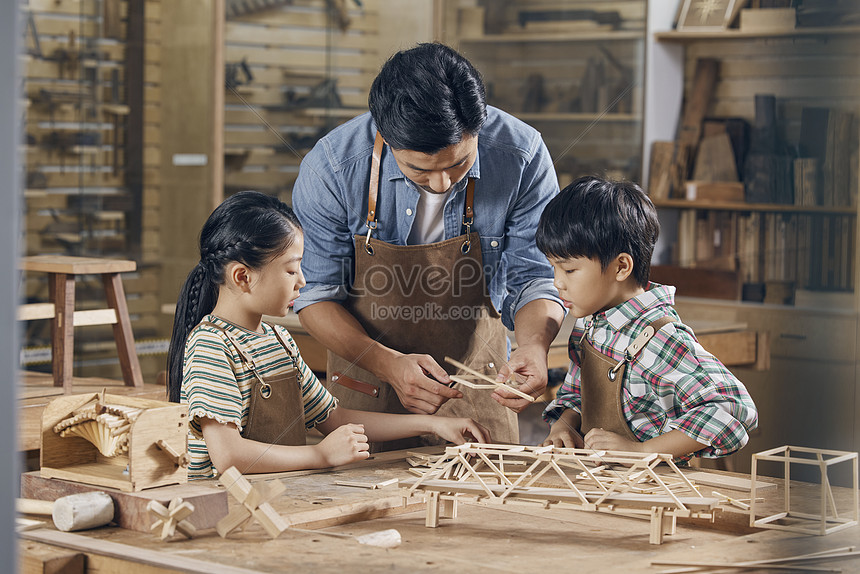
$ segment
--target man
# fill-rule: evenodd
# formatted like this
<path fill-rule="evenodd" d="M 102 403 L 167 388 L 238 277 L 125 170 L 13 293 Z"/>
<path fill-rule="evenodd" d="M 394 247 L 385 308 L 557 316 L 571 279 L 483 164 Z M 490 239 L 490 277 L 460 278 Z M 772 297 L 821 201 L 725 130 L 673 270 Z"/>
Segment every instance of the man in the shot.
<path fill-rule="evenodd" d="M 479 73 L 465 58 L 447 46 L 433 43 L 397 53 L 384 65 L 371 87 L 368 112 L 339 127 L 320 140 L 303 161 L 293 192 L 293 205 L 305 229 L 305 251 L 302 267 L 307 283 L 294 307 L 307 331 L 329 349 L 328 388 L 349 408 L 391 412 L 440 413 L 471 417 L 488 428 L 494 442 L 518 443 L 516 414 L 529 403 L 508 390 L 451 389 L 446 356 L 504 380 L 513 376 L 524 392 L 539 397 L 547 383 L 546 353 L 560 326 L 564 311 L 552 283 L 552 268 L 535 246 L 534 233 L 543 207 L 560 190 L 551 160 L 539 132 L 500 110 L 486 106 L 484 86 Z M 504 326 L 514 330 L 518 345 L 509 358 Z"/>

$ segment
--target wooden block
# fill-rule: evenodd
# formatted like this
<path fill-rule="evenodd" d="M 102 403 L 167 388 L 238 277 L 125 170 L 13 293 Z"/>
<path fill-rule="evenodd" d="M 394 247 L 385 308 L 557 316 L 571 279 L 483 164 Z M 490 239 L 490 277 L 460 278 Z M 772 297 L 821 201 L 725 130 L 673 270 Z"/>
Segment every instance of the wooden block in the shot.
<path fill-rule="evenodd" d="M 115 508 L 114 521 L 122 528 L 143 532 L 150 532 L 151 522 L 147 509 L 150 501 L 155 501 L 165 506 L 169 505 L 170 501 L 178 497 L 192 504 L 196 510 L 187 520 L 198 530 L 216 527 L 217 521 L 228 514 L 228 500 L 227 491 L 201 485 L 188 484 L 155 488 L 139 492 L 128 492 L 63 480 L 42 478 L 37 470 L 21 474 L 21 497 L 52 501 L 63 496 L 85 492 L 104 491 L 113 499 Z"/>
<path fill-rule="evenodd" d="M 19 550 L 20 574 L 84 574 L 86 570 L 85 554 L 78 551 L 65 549 L 35 542 L 21 541 L 18 546 Z"/>
<path fill-rule="evenodd" d="M 709 352 L 721 361 L 725 366 L 732 366 L 751 365 L 756 363 L 757 355 L 757 334 L 753 331 L 740 331 L 742 332 L 718 333 L 697 336 L 699 343 Z"/>
<path fill-rule="evenodd" d="M 796 29 L 796 9 L 792 7 L 790 8 L 748 9 L 742 9 L 740 13 L 740 31 L 749 32 L 778 31 Z"/>
<path fill-rule="evenodd" d="M 738 176 L 734 153 L 728 133 L 724 133 L 705 137 L 700 141 L 694 169 L 693 179 L 701 181 L 718 182 L 738 182 Z"/>
<path fill-rule="evenodd" d="M 671 167 L 673 163 L 675 147 L 675 142 L 659 141 L 652 142 L 649 174 L 648 193 L 652 200 L 660 200 L 669 199 L 671 188 Z"/>
<path fill-rule="evenodd" d="M 794 178 L 794 191 L 795 205 L 810 206 L 819 205 L 818 193 L 818 188 L 820 179 L 819 168 L 819 160 L 816 158 L 799 158 L 794 160 L 793 164 Z"/>
<path fill-rule="evenodd" d="M 740 182 L 722 181 L 688 181 L 685 186 L 686 192 L 686 199 L 690 200 L 705 201 L 736 202 L 743 202 L 745 197 L 745 188 L 744 184 Z"/>
<path fill-rule="evenodd" d="M 704 58 L 697 61 L 692 90 L 689 98 L 684 106 L 681 129 L 677 140 L 681 143 L 694 146 L 698 144 L 701 134 L 703 120 L 708 110 L 713 96 L 719 69 L 719 63 L 718 59 Z"/>

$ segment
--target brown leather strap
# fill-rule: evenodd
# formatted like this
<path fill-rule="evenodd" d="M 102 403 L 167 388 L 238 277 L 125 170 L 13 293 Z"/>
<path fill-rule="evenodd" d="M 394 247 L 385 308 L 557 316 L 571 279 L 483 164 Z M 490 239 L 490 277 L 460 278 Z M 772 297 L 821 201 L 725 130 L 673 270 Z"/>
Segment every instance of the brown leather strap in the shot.
<path fill-rule="evenodd" d="M 266 323 L 272 330 L 275 336 L 284 348 L 287 353 L 293 361 L 293 362 L 297 364 L 298 349 L 289 344 L 282 336 L 274 324 Z"/>
<path fill-rule="evenodd" d="M 348 377 L 336 371 L 331 377 L 332 382 L 361 393 L 375 397 L 379 395 L 379 389 L 377 386 Z"/>
<path fill-rule="evenodd" d="M 467 185 L 463 220 L 463 224 L 466 228 L 466 233 L 469 233 L 474 220 L 474 194 L 475 182 L 474 178 L 469 178 Z"/>
<path fill-rule="evenodd" d="M 384 143 L 381 134 L 377 131 L 372 156 L 369 188 L 368 191 L 368 202 L 367 227 L 371 229 L 375 228 L 377 216 L 376 209 L 379 187 L 379 179 L 381 159 L 381 155 Z"/>

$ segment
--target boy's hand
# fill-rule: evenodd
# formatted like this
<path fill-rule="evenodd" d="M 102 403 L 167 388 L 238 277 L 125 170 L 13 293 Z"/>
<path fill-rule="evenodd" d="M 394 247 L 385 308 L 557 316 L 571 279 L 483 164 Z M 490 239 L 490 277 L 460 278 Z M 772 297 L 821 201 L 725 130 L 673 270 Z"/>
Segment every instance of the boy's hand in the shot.
<path fill-rule="evenodd" d="M 448 441 L 458 445 L 468 442 L 488 443 L 491 439 L 488 430 L 481 425 L 469 418 L 456 418 L 440 416 L 433 417 L 435 423 L 433 432 L 442 438 Z"/>
<path fill-rule="evenodd" d="M 584 442 L 582 436 L 574 429 L 569 427 L 561 421 L 558 421 L 552 425 L 551 430 L 547 438 L 542 442 L 540 446 L 549 446 L 569 448 L 584 448 Z"/>
<path fill-rule="evenodd" d="M 519 385 L 517 389 L 536 398 L 544 393 L 547 383 L 547 350 L 539 345 L 522 345 L 513 351 L 510 358 L 499 370 L 496 380 L 501 383 L 513 377 Z M 492 398 L 500 404 L 518 413 L 532 403 L 500 387 L 493 392 Z"/>
<path fill-rule="evenodd" d="M 605 430 L 601 428 L 594 428 L 586 434 L 584 440 L 585 448 L 596 450 L 610 450 L 632 452 L 640 452 L 642 443 L 628 439 L 616 433 Z"/>
<path fill-rule="evenodd" d="M 339 427 L 327 435 L 316 447 L 326 466 L 338 466 L 365 459 L 370 456 L 369 451 L 368 439 L 364 433 L 364 426 L 360 424 L 346 424 Z"/>

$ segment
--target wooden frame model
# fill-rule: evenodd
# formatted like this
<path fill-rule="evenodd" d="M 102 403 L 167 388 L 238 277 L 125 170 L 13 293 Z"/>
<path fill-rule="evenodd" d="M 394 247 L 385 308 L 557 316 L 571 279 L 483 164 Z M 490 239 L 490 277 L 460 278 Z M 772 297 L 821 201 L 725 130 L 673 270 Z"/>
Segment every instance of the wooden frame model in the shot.
<path fill-rule="evenodd" d="M 735 14 L 736 4 L 739 0 L 684 0 L 681 10 L 677 28 L 680 31 L 722 31 L 728 28 Z M 699 12 L 698 21 L 695 21 L 695 14 Z"/>
<path fill-rule="evenodd" d="M 704 497 L 673 463 L 671 455 L 588 450 L 582 449 L 468 443 L 460 446 L 447 447 L 444 455 L 440 456 L 419 479 L 400 481 L 410 495 L 417 490 L 424 491 L 427 502 L 426 526 L 437 527 L 440 516 L 456 518 L 456 503 L 461 500 L 500 505 L 508 503 L 536 503 L 548 508 L 552 505 L 567 506 L 580 510 L 625 515 L 650 515 L 651 525 L 650 540 L 651 544 L 661 544 L 664 535 L 674 533 L 676 517 L 692 517 L 713 520 L 713 511 L 720 504 L 718 499 Z M 668 474 L 656 474 L 655 467 L 665 462 L 671 470 Z M 571 477 L 562 467 L 581 471 Z M 625 468 L 614 469 L 615 464 Z"/>
<path fill-rule="evenodd" d="M 825 535 L 857 525 L 860 520 L 860 506 L 858 506 L 858 453 L 791 446 L 782 446 L 752 455 L 751 471 L 752 481 L 750 512 L 750 526 L 817 535 Z M 756 487 L 757 465 L 758 461 L 784 462 L 784 511 L 771 516 L 756 519 Z M 791 483 L 790 470 L 792 463 L 819 467 L 821 480 L 820 515 L 792 511 L 790 488 Z M 851 518 L 839 516 L 828 476 L 828 470 L 831 465 L 850 462 L 852 467 L 853 492 Z M 798 524 L 776 524 L 777 520 L 798 519 Z M 815 458 L 802 458 L 805 456 L 812 456 Z M 828 506 L 833 514 L 828 514 Z"/>
<path fill-rule="evenodd" d="M 160 401 L 100 393 L 61 396 L 49 403 L 41 415 L 40 476 L 44 478 L 57 478 L 116 489 L 126 492 L 135 492 L 143 489 L 187 482 L 187 451 L 188 406 Z M 90 419 L 93 406 L 98 411 L 133 412 L 133 416 L 127 418 L 124 425 L 113 429 L 107 426 L 100 418 Z M 121 441 L 106 450 L 103 439 L 118 431 L 125 434 Z M 83 432 L 69 432 L 71 425 L 82 422 L 75 419 L 81 419 L 93 428 Z"/>

